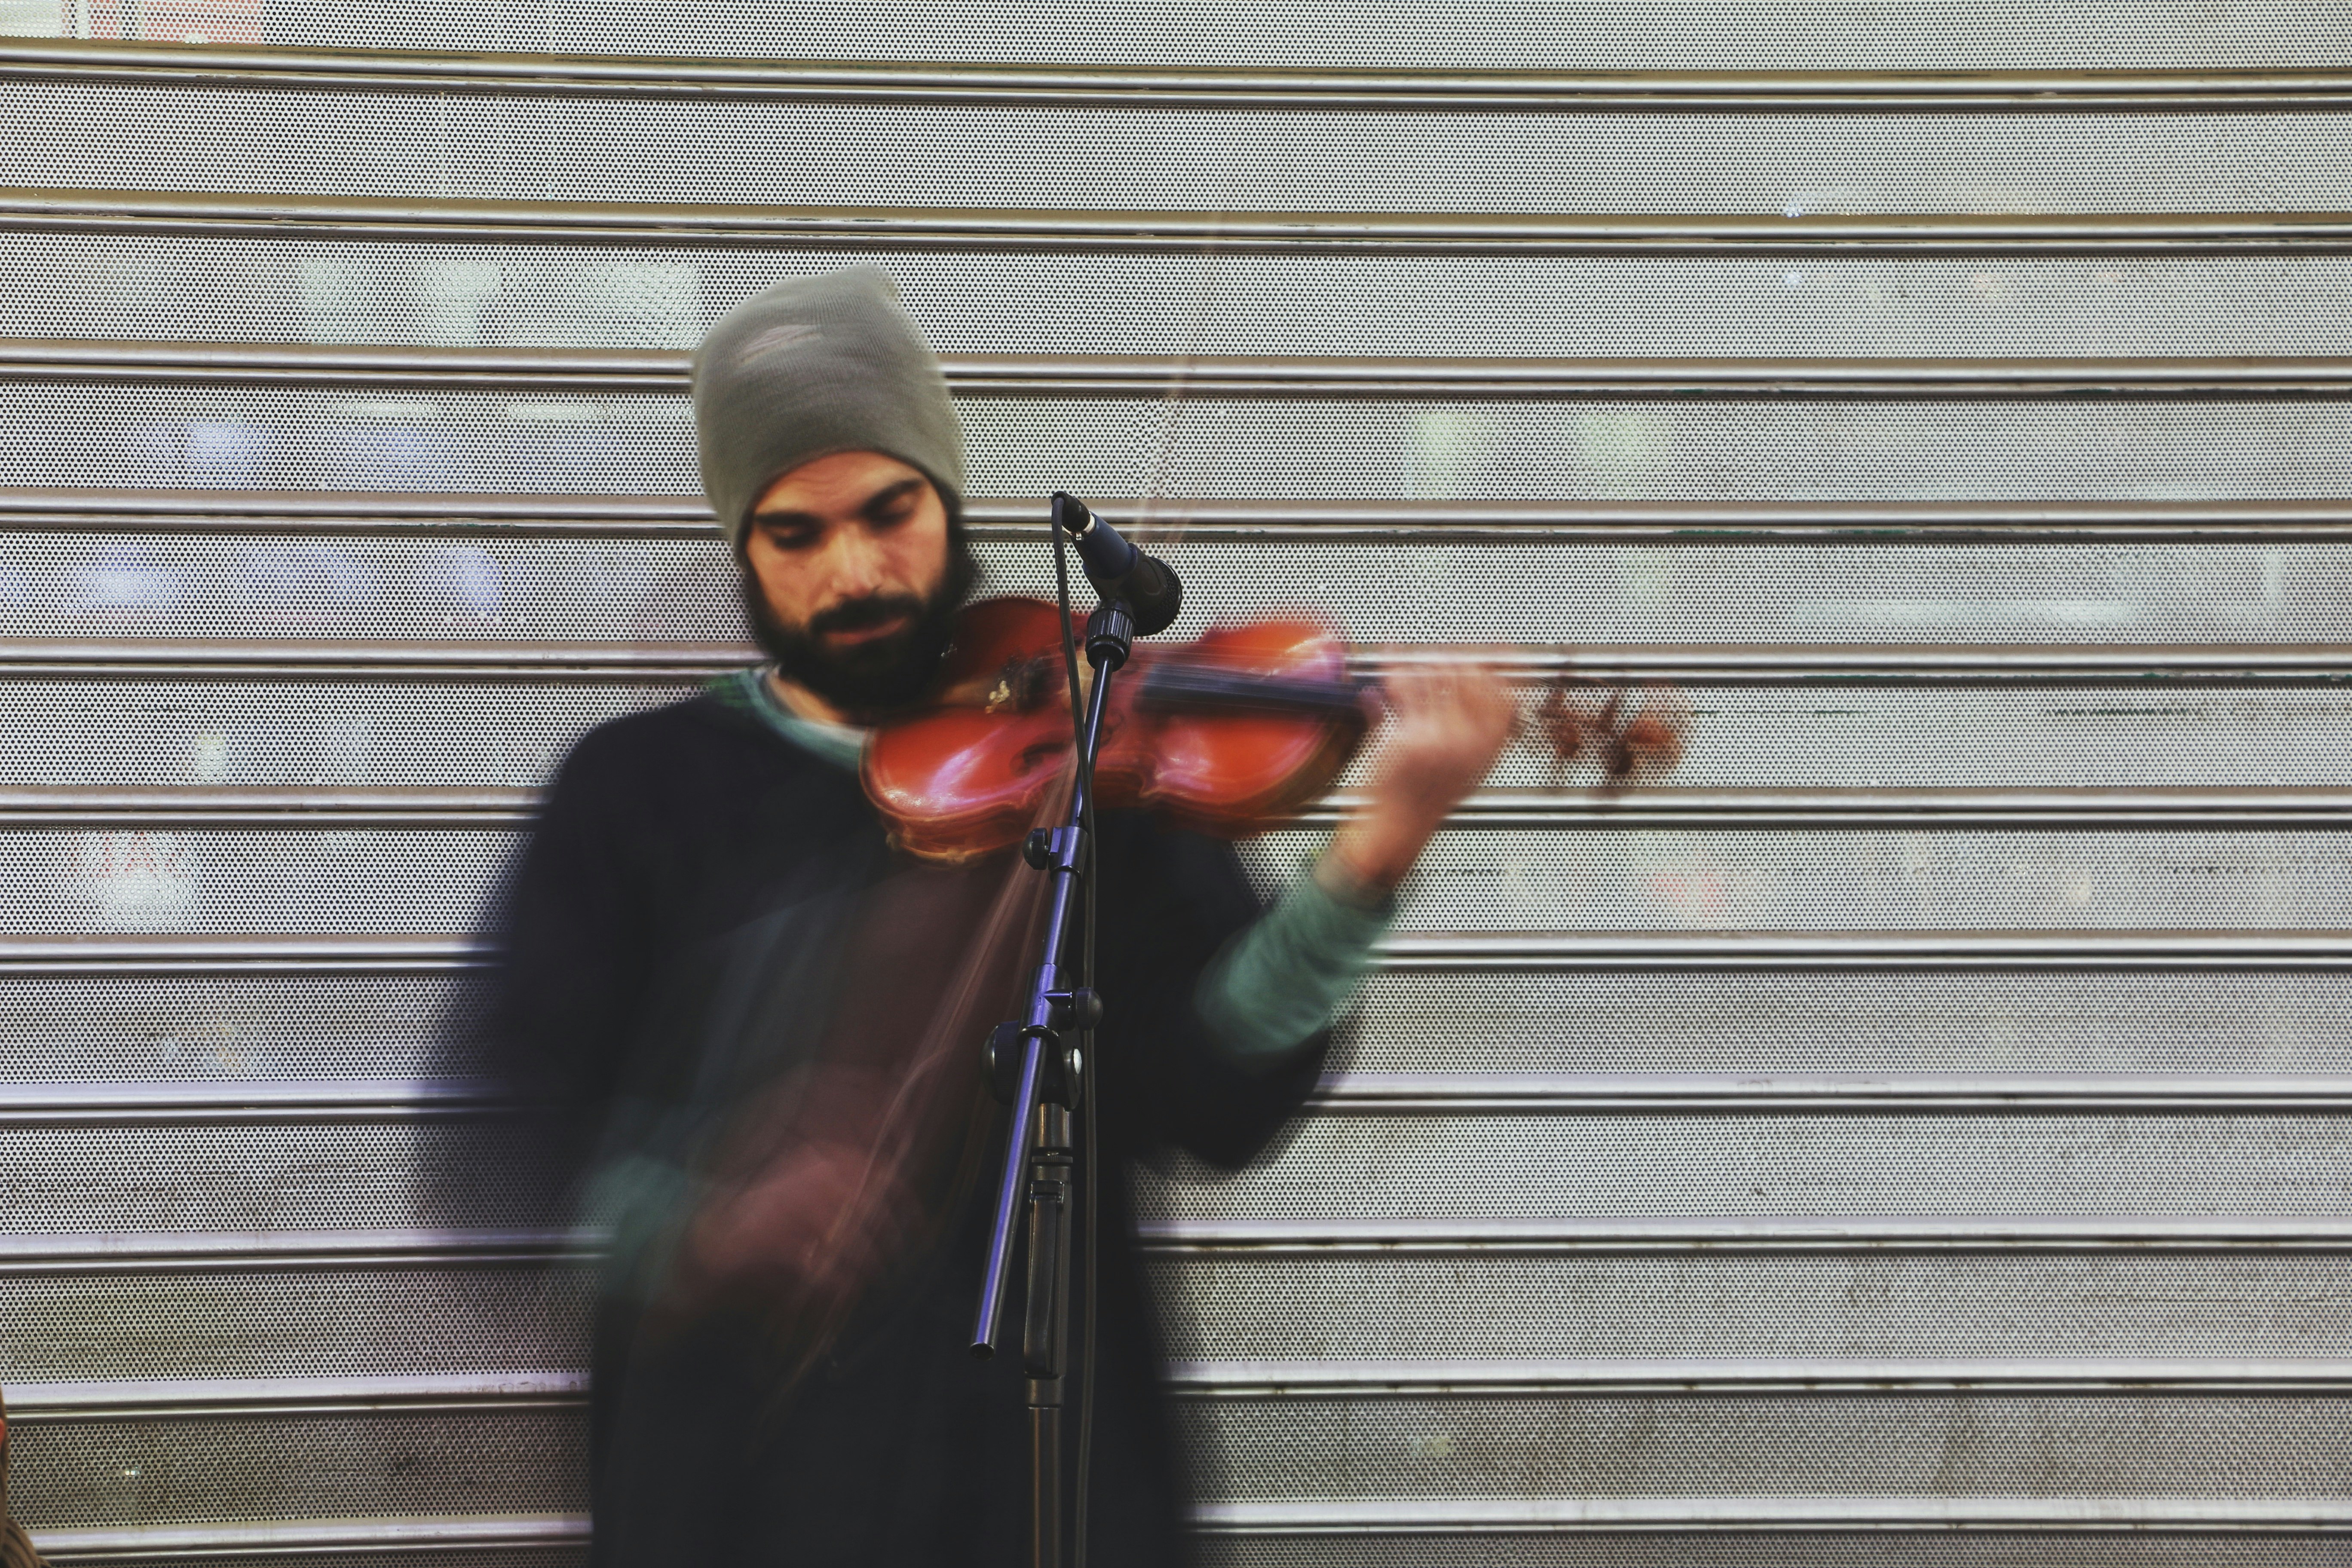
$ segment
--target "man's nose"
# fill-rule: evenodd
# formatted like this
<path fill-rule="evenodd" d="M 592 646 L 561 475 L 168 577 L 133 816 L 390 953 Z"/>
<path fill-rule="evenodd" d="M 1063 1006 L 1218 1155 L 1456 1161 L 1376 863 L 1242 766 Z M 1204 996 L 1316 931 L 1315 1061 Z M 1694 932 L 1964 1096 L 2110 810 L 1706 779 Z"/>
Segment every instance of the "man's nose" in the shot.
<path fill-rule="evenodd" d="M 886 555 L 879 544 L 863 528 L 850 527 L 835 530 L 828 542 L 828 573 L 837 592 L 845 598 L 866 597 L 879 591 L 887 584 Z"/>

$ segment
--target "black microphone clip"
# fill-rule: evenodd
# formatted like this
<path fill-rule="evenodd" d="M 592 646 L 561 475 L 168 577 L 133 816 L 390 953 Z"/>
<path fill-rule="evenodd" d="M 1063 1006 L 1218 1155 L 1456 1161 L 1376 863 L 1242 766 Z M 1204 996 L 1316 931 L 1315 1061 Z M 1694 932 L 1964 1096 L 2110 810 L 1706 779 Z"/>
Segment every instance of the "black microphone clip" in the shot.
<path fill-rule="evenodd" d="M 1062 491 L 1053 495 L 1054 514 L 1076 547 L 1086 576 L 1104 600 L 1124 603 L 1134 621 L 1134 635 L 1148 636 L 1161 632 L 1175 621 L 1181 610 L 1182 592 L 1180 578 L 1165 563 L 1138 548 L 1075 498 Z"/>

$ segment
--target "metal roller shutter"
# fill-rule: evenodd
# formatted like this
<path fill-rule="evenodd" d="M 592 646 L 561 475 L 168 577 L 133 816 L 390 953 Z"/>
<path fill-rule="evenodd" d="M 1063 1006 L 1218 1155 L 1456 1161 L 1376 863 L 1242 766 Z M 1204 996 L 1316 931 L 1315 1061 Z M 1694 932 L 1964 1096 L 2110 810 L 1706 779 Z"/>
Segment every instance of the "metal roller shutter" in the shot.
<path fill-rule="evenodd" d="M 1488 642 L 1532 689 L 1561 667 L 1682 683 L 1696 718 L 1673 784 L 1605 807 L 1533 751 L 1515 751 L 1432 854 L 1310 1116 L 1254 1169 L 1151 1173 L 1147 1220 L 1214 1564 L 2231 1568 L 2341 1562 L 2352 1447 L 2352 32 L 2330 6 L 1858 5 L 1230 7 L 463 7 L 436 1 L 0 0 L 0 1379 L 20 1420 L 14 1508 L 60 1560 L 508 1568 L 570 1561 L 583 1538 L 581 1337 L 591 1261 L 510 1159 L 464 1055 L 481 962 L 467 935 L 552 762 L 585 726 L 677 694 L 746 657 L 723 553 L 695 497 L 682 351 L 751 289 L 861 256 L 887 266 L 950 360 L 972 436 L 974 520 L 995 586 L 1041 587 L 1035 497 L 1066 486 L 1124 515 L 1155 492 L 1199 622 L 1312 603 L 1383 660 Z M 1323 808 L 1244 855 L 1269 890 L 1310 857 Z"/>

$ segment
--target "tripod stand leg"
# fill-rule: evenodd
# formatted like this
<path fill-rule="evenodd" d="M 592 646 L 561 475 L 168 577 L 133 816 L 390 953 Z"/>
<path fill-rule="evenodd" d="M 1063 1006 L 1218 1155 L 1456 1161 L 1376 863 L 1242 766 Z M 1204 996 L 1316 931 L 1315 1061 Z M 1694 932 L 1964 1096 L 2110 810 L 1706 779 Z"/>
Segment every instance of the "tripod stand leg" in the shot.
<path fill-rule="evenodd" d="M 1069 1269 L 1066 1266 L 1070 1239 L 1073 1163 L 1070 1110 L 1051 1102 L 1039 1105 L 1029 1193 L 1029 1262 L 1024 1348 L 1030 1405 L 1034 1477 L 1032 1537 L 1034 1568 L 1063 1568 L 1062 1426 Z"/>
<path fill-rule="evenodd" d="M 1033 1383 L 1030 1415 L 1034 1483 L 1033 1490 L 1032 1568 L 1062 1568 L 1062 1539 L 1061 1432 L 1063 1413 L 1060 1379 L 1049 1384 Z M 1050 1387 L 1050 1394 L 1041 1395 L 1040 1391 Z"/>

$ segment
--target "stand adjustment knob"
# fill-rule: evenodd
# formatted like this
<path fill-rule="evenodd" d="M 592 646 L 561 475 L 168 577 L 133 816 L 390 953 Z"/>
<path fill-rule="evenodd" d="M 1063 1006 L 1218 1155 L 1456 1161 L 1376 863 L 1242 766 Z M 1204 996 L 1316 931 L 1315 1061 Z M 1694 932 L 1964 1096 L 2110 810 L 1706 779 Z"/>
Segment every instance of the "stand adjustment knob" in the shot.
<path fill-rule="evenodd" d="M 982 1051 L 983 1076 L 994 1098 L 1002 1104 L 1013 1105 L 1018 1098 L 1030 1031 L 1015 1021 L 998 1024 L 985 1039 Z M 1079 1047 L 1050 1030 L 1042 1035 L 1038 1100 L 1076 1110 L 1081 1098 L 1084 1063 Z"/>
<path fill-rule="evenodd" d="M 1104 1005 L 1098 993 L 1082 988 L 1065 993 L 1048 993 L 1048 999 L 1053 1005 L 1053 1024 L 1057 1030 L 1079 1031 L 1091 1029 L 1098 1025 L 1104 1015 Z"/>
<path fill-rule="evenodd" d="M 1020 1089 L 1020 1077 L 1024 1059 L 1023 1026 L 1018 1023 L 1007 1021 L 995 1026 L 982 1045 L 982 1073 L 993 1097 L 1002 1104 L 1012 1105 Z"/>
<path fill-rule="evenodd" d="M 1085 647 L 1089 661 L 1097 667 L 1116 669 L 1124 665 L 1130 655 L 1136 626 L 1130 608 L 1122 601 L 1108 600 L 1098 605 L 1089 616 Z"/>

